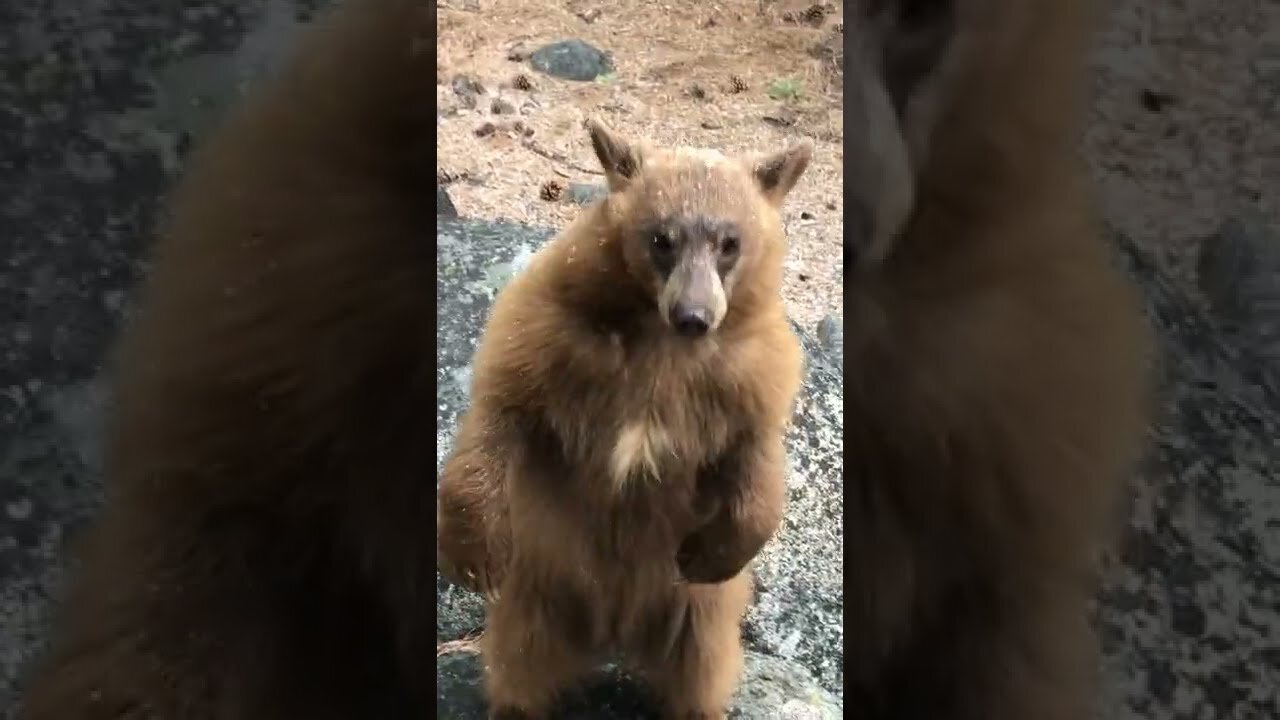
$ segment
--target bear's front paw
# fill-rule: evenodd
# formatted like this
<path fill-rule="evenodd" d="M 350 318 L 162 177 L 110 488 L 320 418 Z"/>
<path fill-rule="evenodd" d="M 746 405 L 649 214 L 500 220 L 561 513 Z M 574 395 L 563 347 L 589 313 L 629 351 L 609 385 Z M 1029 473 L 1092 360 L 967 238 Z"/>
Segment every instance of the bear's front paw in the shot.
<path fill-rule="evenodd" d="M 677 554 L 676 560 L 681 575 L 688 583 L 703 584 L 716 584 L 725 582 L 737 576 L 746 565 L 747 559 L 738 559 L 726 543 L 710 540 L 696 533 L 687 538 L 682 544 Z"/>

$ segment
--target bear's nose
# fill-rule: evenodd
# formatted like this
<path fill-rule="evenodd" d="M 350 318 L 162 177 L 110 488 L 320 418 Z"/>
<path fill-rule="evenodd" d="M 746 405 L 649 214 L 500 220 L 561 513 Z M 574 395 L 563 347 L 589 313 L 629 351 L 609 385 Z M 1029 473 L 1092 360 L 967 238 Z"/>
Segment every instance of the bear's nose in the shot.
<path fill-rule="evenodd" d="M 710 327 L 708 310 L 703 307 L 681 305 L 677 304 L 671 314 L 671 324 L 680 335 L 688 337 L 698 337 L 706 334 Z"/>

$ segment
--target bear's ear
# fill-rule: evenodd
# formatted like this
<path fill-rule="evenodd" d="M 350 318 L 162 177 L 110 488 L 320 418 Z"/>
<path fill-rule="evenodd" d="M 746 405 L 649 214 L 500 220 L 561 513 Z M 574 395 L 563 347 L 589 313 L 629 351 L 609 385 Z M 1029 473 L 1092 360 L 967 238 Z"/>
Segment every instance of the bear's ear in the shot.
<path fill-rule="evenodd" d="M 759 157 L 754 160 L 752 169 L 755 180 L 765 198 L 775 207 L 779 206 L 809 165 L 813 154 L 813 143 L 807 138 L 779 152 Z"/>
<path fill-rule="evenodd" d="M 938 70 L 957 28 L 955 0 L 869 0 L 864 8 L 862 21 L 867 29 L 863 37 L 878 62 L 881 80 L 896 112 L 901 117 L 913 96 L 924 82 Z"/>
<path fill-rule="evenodd" d="M 876 265 L 889 255 L 914 210 L 919 170 L 924 164 L 937 119 L 944 106 L 951 52 L 959 27 L 955 0 L 862 0 L 857 19 L 846 39 L 850 51 L 846 53 L 846 102 L 851 107 L 845 141 L 847 203 L 846 212 L 859 221 L 848 224 L 845 243 L 846 265 L 861 266 Z"/>
<path fill-rule="evenodd" d="M 605 174 L 610 192 L 616 192 L 622 190 L 633 181 L 639 172 L 642 160 L 640 149 L 620 136 L 598 119 L 591 119 L 586 124 L 594 151 Z"/>

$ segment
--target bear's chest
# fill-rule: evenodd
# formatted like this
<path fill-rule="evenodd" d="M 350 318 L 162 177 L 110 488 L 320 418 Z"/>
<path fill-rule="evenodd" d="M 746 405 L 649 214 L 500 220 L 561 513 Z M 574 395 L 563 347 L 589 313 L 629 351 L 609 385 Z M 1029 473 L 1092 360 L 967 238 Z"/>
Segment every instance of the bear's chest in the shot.
<path fill-rule="evenodd" d="M 648 377 L 620 393 L 613 408 L 608 429 L 602 436 L 607 446 L 608 474 L 613 484 L 620 487 L 635 482 L 673 481 L 690 477 L 724 452 L 734 431 L 735 419 L 743 417 L 732 391 L 704 373 L 687 373 L 673 377 L 660 378 Z"/>

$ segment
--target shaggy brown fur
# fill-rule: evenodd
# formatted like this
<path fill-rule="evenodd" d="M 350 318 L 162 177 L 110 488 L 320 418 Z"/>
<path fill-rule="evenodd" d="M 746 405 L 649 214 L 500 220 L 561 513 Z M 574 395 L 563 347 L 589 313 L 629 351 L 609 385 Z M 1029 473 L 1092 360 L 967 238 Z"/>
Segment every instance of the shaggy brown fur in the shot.
<path fill-rule="evenodd" d="M 748 564 L 780 524 L 784 502 L 784 431 L 800 381 L 801 351 L 784 315 L 779 291 L 785 245 L 777 207 L 809 162 L 810 145 L 799 145 L 767 158 L 727 159 L 712 153 L 633 146 L 594 124 L 591 137 L 609 180 L 611 193 L 550 242 L 498 297 L 475 359 L 472 400 L 441 478 L 438 528 L 442 570 L 489 597 L 484 651 L 493 717 L 542 717 L 558 692 L 613 653 L 648 677 L 667 703 L 668 718 L 721 718 L 741 672 L 740 622 L 751 595 Z M 705 326 L 690 330 L 681 324 L 697 309 Z"/>
<path fill-rule="evenodd" d="M 312 32 L 291 64 L 252 98 L 198 154 L 177 196 L 172 226 L 155 249 L 154 267 L 142 292 L 140 314 L 119 351 L 106 463 L 109 493 L 105 511 L 87 538 L 58 626 L 52 652 L 33 675 L 21 713 L 28 720 L 231 720 L 333 719 L 407 717 L 413 703 L 424 718 L 434 676 L 434 562 L 428 528 L 434 505 L 434 401 L 431 9 L 418 0 L 350 0 Z"/>
<path fill-rule="evenodd" d="M 1098 230 L 1076 144 L 1086 96 L 1083 43 L 1093 18 L 1092 3 L 1075 0 L 883 0 L 864 4 L 851 69 L 863 89 L 868 132 L 846 149 L 855 158 L 872 158 L 870 175 L 851 182 L 867 218 L 865 235 L 851 243 L 846 359 L 847 559 L 846 662 L 849 706 L 855 717 L 883 720 L 1083 720 L 1091 717 L 1097 656 L 1088 620 L 1099 551 L 1113 536 L 1115 500 L 1144 438 L 1148 336 L 1134 291 L 1112 266 L 1109 248 Z M 887 177 L 911 187 L 888 187 Z"/>

